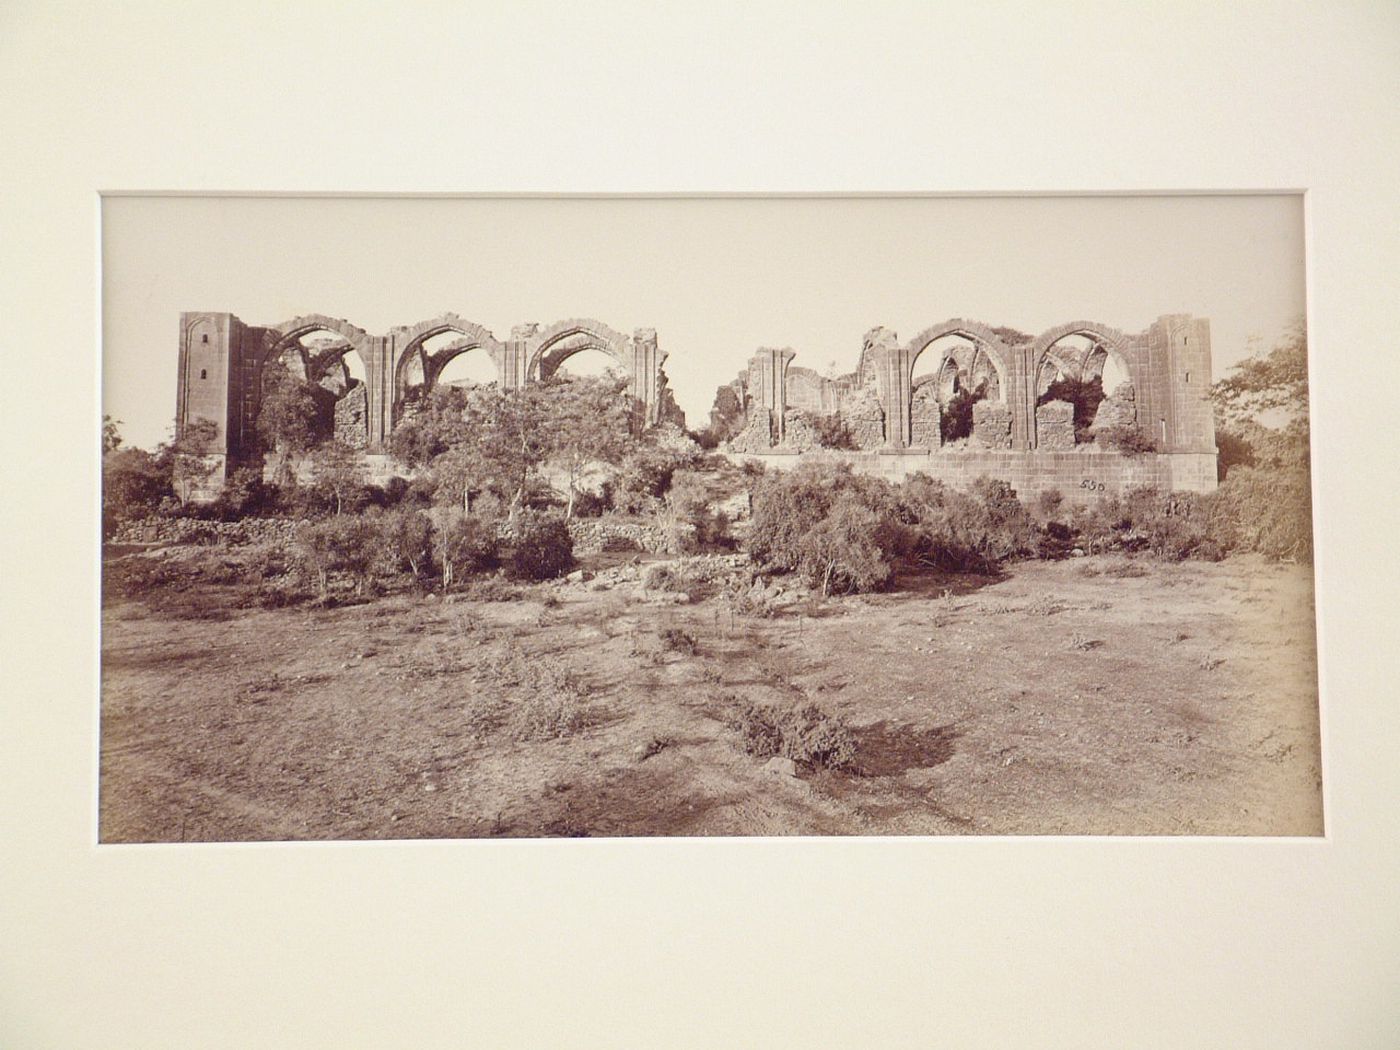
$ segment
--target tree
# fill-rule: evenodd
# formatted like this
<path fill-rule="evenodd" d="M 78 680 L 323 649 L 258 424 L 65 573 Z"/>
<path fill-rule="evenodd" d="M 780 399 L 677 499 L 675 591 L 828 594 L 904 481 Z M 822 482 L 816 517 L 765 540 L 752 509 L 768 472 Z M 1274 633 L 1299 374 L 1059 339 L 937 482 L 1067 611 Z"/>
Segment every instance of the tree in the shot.
<path fill-rule="evenodd" d="M 554 379 L 540 386 L 537 402 L 542 417 L 540 421 L 547 435 L 546 461 L 558 466 L 566 475 L 568 497 L 565 518 L 572 518 L 578 491 L 578 483 L 586 466 L 595 463 L 618 464 L 635 443 L 631 435 L 632 407 L 626 392 L 627 380 L 613 378 L 579 377 Z"/>
<path fill-rule="evenodd" d="M 347 503 L 363 497 L 366 478 L 363 457 L 358 451 L 339 441 L 332 441 L 317 448 L 311 455 L 312 484 L 316 490 L 324 495 L 328 502 L 334 500 L 336 515 L 341 514 Z"/>
<path fill-rule="evenodd" d="M 1280 341 L 1266 353 L 1255 352 L 1232 368 L 1233 374 L 1213 384 L 1211 396 L 1226 425 L 1250 421 L 1263 423 L 1262 416 L 1274 414 L 1286 423 L 1306 416 L 1308 400 L 1307 344 L 1305 324 L 1300 320 L 1293 323 Z"/>
<path fill-rule="evenodd" d="M 311 384 L 302 381 L 285 369 L 273 365 L 264 376 L 262 397 L 256 421 L 256 430 L 265 447 L 276 450 L 279 456 L 276 474 L 279 483 L 285 485 L 293 479 L 292 465 L 316 445 L 320 435 L 319 417 L 321 412 L 320 400 Z"/>
<path fill-rule="evenodd" d="M 115 420 L 109 415 L 104 415 L 102 431 L 102 452 L 104 456 L 120 447 L 122 443 L 122 439 L 118 430 L 121 421 Z"/>
<path fill-rule="evenodd" d="M 102 467 L 103 495 L 103 533 L 109 535 L 125 522 L 139 519 L 154 512 L 162 500 L 172 494 L 172 462 L 169 456 L 154 455 L 142 449 L 126 448 L 109 451 L 104 457 Z"/>
<path fill-rule="evenodd" d="M 1307 357 L 1306 331 L 1302 321 L 1297 321 L 1286 332 L 1280 341 L 1266 353 L 1258 350 L 1231 369 L 1232 374 L 1213 384 L 1211 395 L 1218 416 L 1217 441 L 1222 479 L 1233 465 L 1247 465 L 1267 468 L 1308 467 L 1309 451 Z"/>
<path fill-rule="evenodd" d="M 494 488 L 508 501 L 512 516 L 524 502 L 532 473 L 544 462 L 551 449 L 551 437 L 546 428 L 545 385 L 535 384 L 507 391 L 492 386 L 472 388 L 465 409 L 464 460 L 477 471 L 485 484 Z"/>
<path fill-rule="evenodd" d="M 389 439 L 390 453 L 410 468 L 426 465 L 447 451 L 462 444 L 465 439 L 464 415 L 467 399 L 466 392 L 456 387 L 435 388 L 394 430 Z"/>
<path fill-rule="evenodd" d="M 177 438 L 168 446 L 162 446 L 157 449 L 157 458 L 172 460 L 171 475 L 173 488 L 181 503 L 187 503 L 207 482 L 219 465 L 219 461 L 210 456 L 217 453 L 218 427 L 212 420 L 200 419 L 186 423 Z"/>

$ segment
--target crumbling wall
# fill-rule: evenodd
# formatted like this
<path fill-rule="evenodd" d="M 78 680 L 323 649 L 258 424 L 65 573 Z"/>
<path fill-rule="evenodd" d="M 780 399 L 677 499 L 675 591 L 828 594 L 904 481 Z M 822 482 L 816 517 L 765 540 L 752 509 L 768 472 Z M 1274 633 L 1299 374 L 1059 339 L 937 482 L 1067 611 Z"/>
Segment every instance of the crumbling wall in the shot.
<path fill-rule="evenodd" d="M 877 393 L 873 387 L 867 386 L 857 390 L 841 408 L 840 414 L 858 449 L 873 449 L 881 447 L 885 442 L 885 414 Z"/>
<path fill-rule="evenodd" d="M 914 388 L 911 409 L 911 443 L 912 447 L 936 449 L 941 446 L 941 406 L 938 399 L 938 383 L 936 377 L 931 376 Z"/>
<path fill-rule="evenodd" d="M 743 428 L 728 442 L 729 450 L 736 452 L 763 452 L 773 447 L 774 439 L 771 413 L 762 409 L 751 409 Z"/>
<path fill-rule="evenodd" d="M 1072 450 L 1075 445 L 1074 414 L 1074 405 L 1068 401 L 1054 400 L 1038 406 L 1036 412 L 1037 447 L 1046 450 Z"/>
<path fill-rule="evenodd" d="M 782 447 L 802 451 L 822 447 L 821 442 L 807 412 L 790 408 L 785 414 Z"/>
<path fill-rule="evenodd" d="M 368 442 L 367 413 L 367 393 L 364 383 L 355 380 L 343 397 L 336 401 L 334 409 L 334 436 L 336 441 L 355 449 L 366 449 Z"/>
<path fill-rule="evenodd" d="M 1137 418 L 1136 397 L 1134 387 L 1126 382 L 1119 385 L 1112 394 L 1101 401 L 1090 428 L 1092 433 L 1107 429 L 1136 426 Z"/>
<path fill-rule="evenodd" d="M 1012 425 L 1012 413 L 1007 405 L 999 401 L 979 400 L 973 406 L 973 428 L 970 443 L 975 447 L 991 449 L 1011 449 Z"/>

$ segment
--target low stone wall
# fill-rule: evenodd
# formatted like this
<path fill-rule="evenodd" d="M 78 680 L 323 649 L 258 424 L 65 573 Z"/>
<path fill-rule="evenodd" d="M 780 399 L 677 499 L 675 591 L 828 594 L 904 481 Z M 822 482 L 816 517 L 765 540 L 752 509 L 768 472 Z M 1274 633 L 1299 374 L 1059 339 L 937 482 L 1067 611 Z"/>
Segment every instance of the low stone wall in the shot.
<path fill-rule="evenodd" d="M 569 531 L 573 538 L 576 554 L 594 553 L 606 550 L 633 550 L 654 553 L 668 553 L 675 543 L 660 524 L 653 523 L 618 521 L 594 518 L 577 518 L 569 521 Z"/>
<path fill-rule="evenodd" d="M 251 518 L 230 522 L 178 518 L 149 518 L 129 523 L 117 531 L 110 542 L 121 543 L 144 543 L 225 544 L 235 546 L 266 542 L 286 542 L 290 540 L 299 522 L 289 518 Z"/>
<path fill-rule="evenodd" d="M 1110 495 L 1121 495 L 1136 487 L 1150 486 L 1165 491 L 1211 492 L 1217 487 L 1215 454 L 1147 454 L 1131 456 L 1086 445 L 1067 451 L 947 449 L 932 453 L 918 450 L 850 453 L 826 450 L 800 456 L 752 454 L 731 456 L 737 460 L 761 463 L 772 469 L 794 469 L 804 461 L 846 462 L 858 472 L 898 482 L 919 472 L 961 490 L 969 487 L 978 477 L 987 476 L 1008 481 L 1022 499 L 1033 499 L 1044 491 L 1057 490 L 1068 501 L 1089 504 Z"/>

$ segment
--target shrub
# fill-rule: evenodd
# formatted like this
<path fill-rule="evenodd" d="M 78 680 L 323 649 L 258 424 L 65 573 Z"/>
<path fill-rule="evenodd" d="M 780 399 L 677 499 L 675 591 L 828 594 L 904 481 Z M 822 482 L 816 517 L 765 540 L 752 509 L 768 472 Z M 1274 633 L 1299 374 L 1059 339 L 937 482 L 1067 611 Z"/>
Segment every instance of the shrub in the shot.
<path fill-rule="evenodd" d="M 103 506 L 103 536 L 110 536 L 124 523 L 146 517 L 156 512 L 166 498 L 172 498 L 172 462 L 168 456 L 155 456 L 143 450 L 134 448 L 119 448 L 104 455 L 102 466 Z"/>
<path fill-rule="evenodd" d="M 731 726 L 739 735 L 741 749 L 757 757 L 785 756 L 799 762 L 836 769 L 848 768 L 853 765 L 856 753 L 855 739 L 845 721 L 813 702 L 806 701 L 794 708 L 782 708 L 750 701 L 738 709 L 731 721 Z"/>
<path fill-rule="evenodd" d="M 572 536 L 564 519 L 556 515 L 521 512 L 515 522 L 510 564 L 513 574 L 522 579 L 541 580 L 559 577 L 574 565 Z"/>
<path fill-rule="evenodd" d="M 236 520 L 246 517 L 260 514 L 272 509 L 278 501 L 278 490 L 264 481 L 261 470 L 249 467 L 240 467 L 231 473 L 211 509 L 213 516 L 223 520 Z"/>
<path fill-rule="evenodd" d="M 1041 536 L 1008 483 L 984 477 L 976 480 L 968 493 L 959 492 L 923 475 L 915 475 L 906 482 L 901 493 L 904 516 L 909 523 L 911 553 L 920 561 L 946 571 L 993 573 L 1002 561 L 1036 553 Z"/>
<path fill-rule="evenodd" d="M 303 571 L 315 579 L 320 597 L 328 597 L 330 580 L 333 573 L 345 573 L 353 579 L 356 593 L 360 594 L 371 577 L 374 565 L 380 553 L 380 535 L 376 523 L 368 518 L 343 516 L 303 526 L 296 535 L 295 551 Z"/>
<path fill-rule="evenodd" d="M 1286 559 L 1311 560 L 1313 550 L 1310 481 L 1309 471 L 1303 466 L 1275 470 L 1236 465 L 1211 497 L 1218 531 L 1217 540 L 1229 550 L 1254 552 L 1275 560 Z"/>
<path fill-rule="evenodd" d="M 1096 443 L 1108 449 L 1132 456 L 1155 452 L 1157 448 L 1156 442 L 1136 426 L 1116 426 L 1103 428 L 1097 432 L 1094 439 Z"/>
<path fill-rule="evenodd" d="M 426 514 L 411 507 L 401 507 L 383 516 L 381 528 L 388 553 L 400 571 L 407 570 L 416 578 L 421 578 L 432 565 L 432 525 Z"/>
<path fill-rule="evenodd" d="M 698 643 L 694 635 L 679 628 L 673 627 L 668 627 L 658 631 L 658 639 L 663 649 L 689 655 L 695 655 L 698 651 Z"/>
<path fill-rule="evenodd" d="M 655 564 L 648 567 L 643 576 L 643 588 L 648 591 L 677 592 L 684 589 L 683 581 L 671 565 L 663 564 Z"/>
<path fill-rule="evenodd" d="M 861 503 L 854 493 L 843 493 L 824 518 L 800 540 L 799 569 L 809 584 L 820 589 L 823 596 L 874 591 L 886 587 L 893 575 L 892 565 L 879 541 L 882 522 L 877 513 Z"/>
<path fill-rule="evenodd" d="M 832 554 L 842 535 L 850 535 L 858 522 L 870 529 L 869 540 L 877 546 L 883 559 L 893 555 L 900 548 L 896 517 L 897 503 L 893 488 L 879 479 L 857 476 L 844 464 L 807 463 L 790 473 L 759 474 L 754 486 L 752 519 L 746 545 L 751 556 L 761 565 L 783 570 L 801 570 L 808 576 Z M 841 521 L 813 536 L 838 504 L 842 505 Z M 861 551 L 851 564 L 864 563 L 866 551 Z M 856 515 L 857 506 L 869 511 L 870 515 Z"/>

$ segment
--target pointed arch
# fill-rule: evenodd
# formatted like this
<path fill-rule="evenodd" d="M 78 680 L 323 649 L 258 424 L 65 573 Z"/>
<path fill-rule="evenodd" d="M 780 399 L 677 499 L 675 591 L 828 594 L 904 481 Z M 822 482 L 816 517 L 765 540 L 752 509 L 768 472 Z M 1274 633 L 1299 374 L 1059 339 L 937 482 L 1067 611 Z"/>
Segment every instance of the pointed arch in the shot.
<path fill-rule="evenodd" d="M 424 394 L 432 389 L 438 377 L 449 362 L 460 354 L 479 348 L 487 352 L 495 366 L 499 383 L 506 349 L 488 328 L 449 312 L 421 321 L 414 325 L 395 329 L 392 334 L 399 348 L 394 377 L 394 400 L 400 402 L 407 391 L 406 372 L 415 359 L 421 366 Z M 424 345 L 429 338 L 452 331 L 463 337 L 431 353 Z"/>
<path fill-rule="evenodd" d="M 908 356 L 908 381 L 912 388 L 912 380 L 918 357 L 934 342 L 948 336 L 958 336 L 970 342 L 989 357 L 998 374 L 1001 397 L 1005 396 L 1011 377 L 1010 366 L 1012 357 L 1009 349 L 997 334 L 986 324 L 965 319 L 954 318 L 926 328 L 910 339 L 906 345 Z"/>
<path fill-rule="evenodd" d="M 600 350 L 613 358 L 627 376 L 632 376 L 634 371 L 632 342 L 629 337 L 601 322 L 591 318 L 575 318 L 556 322 L 538 333 L 536 346 L 527 364 L 527 378 L 532 381 L 550 378 L 563 362 L 576 353 L 588 349 Z"/>

